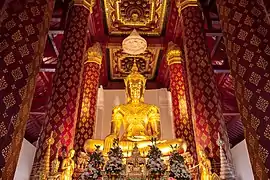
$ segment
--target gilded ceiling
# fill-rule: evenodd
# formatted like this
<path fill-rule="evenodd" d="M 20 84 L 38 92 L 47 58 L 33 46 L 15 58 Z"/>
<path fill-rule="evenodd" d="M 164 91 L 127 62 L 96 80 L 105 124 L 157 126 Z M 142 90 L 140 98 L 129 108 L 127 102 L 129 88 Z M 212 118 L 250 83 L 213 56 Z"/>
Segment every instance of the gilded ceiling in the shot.
<path fill-rule="evenodd" d="M 109 34 L 114 35 L 129 34 L 135 28 L 141 35 L 160 36 L 164 25 L 164 21 L 165 17 L 167 0 L 104 0 L 104 4 L 106 15 L 106 20 Z"/>
<path fill-rule="evenodd" d="M 134 62 L 135 61 L 138 67 L 140 73 L 141 73 L 148 79 L 152 79 L 154 78 L 157 66 L 159 55 L 161 48 L 154 47 L 152 48 L 149 47 L 145 52 L 139 55 L 134 56 L 124 53 L 121 47 L 110 47 L 109 49 L 110 63 L 110 76 L 112 80 L 122 79 L 127 76 L 130 72 Z"/>

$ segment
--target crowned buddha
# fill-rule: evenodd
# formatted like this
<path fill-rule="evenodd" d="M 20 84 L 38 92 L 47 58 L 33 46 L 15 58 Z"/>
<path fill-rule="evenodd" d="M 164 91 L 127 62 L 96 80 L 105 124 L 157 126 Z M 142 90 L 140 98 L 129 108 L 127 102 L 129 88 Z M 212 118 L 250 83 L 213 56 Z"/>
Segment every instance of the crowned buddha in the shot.
<path fill-rule="evenodd" d="M 165 140 L 160 139 L 161 135 L 160 124 L 160 116 L 159 109 L 156 105 L 148 104 L 144 103 L 144 95 L 146 82 L 146 78 L 138 72 L 138 69 L 135 62 L 131 70 L 131 72 L 124 80 L 126 89 L 125 90 L 127 99 L 127 103 L 119 105 L 113 108 L 112 115 L 111 126 L 111 130 L 109 135 L 103 140 L 98 140 L 90 139 L 85 142 L 84 148 L 86 152 L 91 152 L 95 150 L 95 145 L 99 145 L 103 151 L 104 155 L 107 153 L 112 146 L 114 139 L 119 138 L 119 144 L 122 149 L 125 156 L 130 156 L 131 151 L 136 144 L 138 148 L 142 155 L 148 152 L 150 144 L 152 144 L 151 139 L 153 138 L 157 139 L 156 143 L 164 155 L 169 155 L 171 149 L 171 145 L 178 145 L 178 146 L 182 152 L 186 152 L 187 144 L 183 139 Z M 120 129 L 123 125 L 124 132 L 120 136 Z"/>

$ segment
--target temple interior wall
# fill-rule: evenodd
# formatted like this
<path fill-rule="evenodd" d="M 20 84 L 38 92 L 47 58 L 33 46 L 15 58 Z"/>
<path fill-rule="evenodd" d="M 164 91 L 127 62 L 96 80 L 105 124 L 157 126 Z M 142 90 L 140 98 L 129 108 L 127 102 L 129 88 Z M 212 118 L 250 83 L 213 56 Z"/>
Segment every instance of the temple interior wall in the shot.
<path fill-rule="evenodd" d="M 23 139 L 22 145 L 18 161 L 17 167 L 15 173 L 14 180 L 29 180 L 29 178 L 31 173 L 32 167 L 34 160 L 36 149 L 37 148 L 25 139 Z"/>
<path fill-rule="evenodd" d="M 232 156 L 234 165 L 236 170 L 237 180 L 254 180 L 253 173 L 251 165 L 247 148 L 246 141 L 247 140 L 244 140 L 238 144 L 231 149 Z"/>

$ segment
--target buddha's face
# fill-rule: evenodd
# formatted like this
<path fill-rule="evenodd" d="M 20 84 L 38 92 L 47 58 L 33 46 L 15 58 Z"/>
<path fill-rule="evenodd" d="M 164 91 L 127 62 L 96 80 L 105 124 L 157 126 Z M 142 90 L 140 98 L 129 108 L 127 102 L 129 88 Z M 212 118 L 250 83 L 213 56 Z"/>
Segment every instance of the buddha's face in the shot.
<path fill-rule="evenodd" d="M 75 154 L 75 150 L 70 150 L 69 153 L 69 157 L 72 158 L 73 158 Z"/>
<path fill-rule="evenodd" d="M 144 87 L 143 86 L 143 82 L 140 80 L 132 80 L 131 82 L 130 80 L 127 86 L 127 91 L 130 98 L 130 99 L 135 100 L 140 100 L 142 98 L 143 94 Z"/>
<path fill-rule="evenodd" d="M 206 157 L 206 156 L 205 152 L 201 150 L 199 153 L 201 158 L 205 159 Z"/>

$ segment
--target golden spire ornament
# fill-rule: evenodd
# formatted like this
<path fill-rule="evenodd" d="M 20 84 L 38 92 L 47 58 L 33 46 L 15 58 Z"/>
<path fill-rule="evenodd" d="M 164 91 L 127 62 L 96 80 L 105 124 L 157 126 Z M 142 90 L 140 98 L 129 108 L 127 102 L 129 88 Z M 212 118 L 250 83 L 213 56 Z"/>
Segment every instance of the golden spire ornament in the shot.
<path fill-rule="evenodd" d="M 44 158 L 42 163 L 44 163 L 41 166 L 40 174 L 39 175 L 39 179 L 45 179 L 49 176 L 50 170 L 50 150 L 51 146 L 54 142 L 53 136 L 53 132 L 51 132 L 50 136 L 46 141 L 46 142 L 48 146 L 45 153 Z"/>
<path fill-rule="evenodd" d="M 52 176 L 57 175 L 59 169 L 60 163 L 58 159 L 58 148 L 56 154 L 55 158 L 51 163 L 51 174 Z"/>

